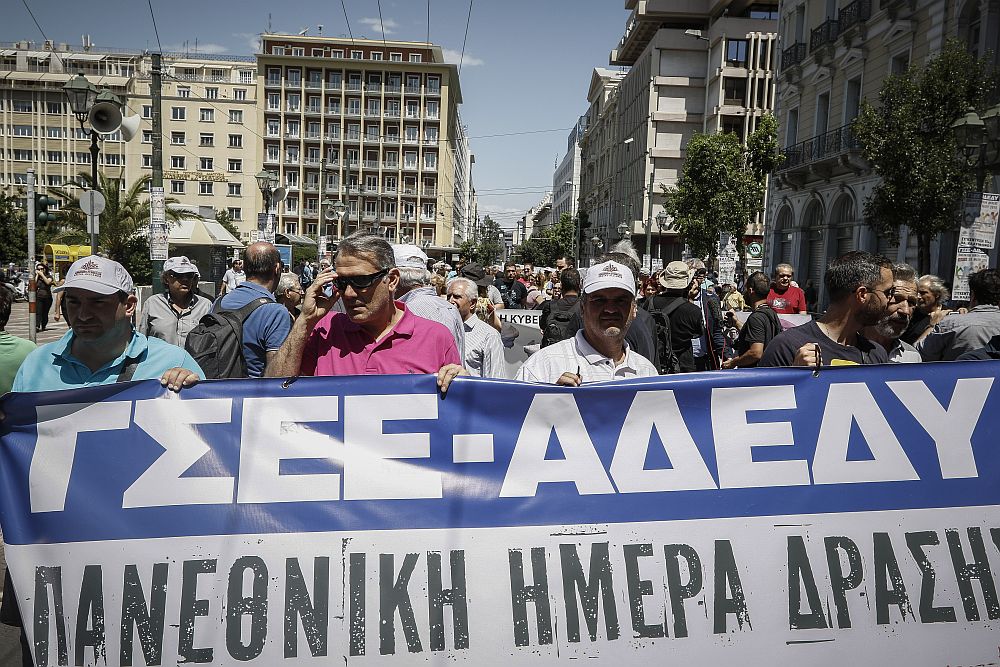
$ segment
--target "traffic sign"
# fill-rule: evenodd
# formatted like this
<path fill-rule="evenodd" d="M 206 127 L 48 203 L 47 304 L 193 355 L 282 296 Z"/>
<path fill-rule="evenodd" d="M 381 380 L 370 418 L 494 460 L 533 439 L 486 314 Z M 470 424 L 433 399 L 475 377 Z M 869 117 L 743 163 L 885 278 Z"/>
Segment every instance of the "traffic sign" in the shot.
<path fill-rule="evenodd" d="M 99 191 L 93 190 L 87 190 L 81 196 L 79 200 L 80 208 L 84 213 L 90 216 L 100 215 L 105 210 L 106 204 L 106 199 Z"/>

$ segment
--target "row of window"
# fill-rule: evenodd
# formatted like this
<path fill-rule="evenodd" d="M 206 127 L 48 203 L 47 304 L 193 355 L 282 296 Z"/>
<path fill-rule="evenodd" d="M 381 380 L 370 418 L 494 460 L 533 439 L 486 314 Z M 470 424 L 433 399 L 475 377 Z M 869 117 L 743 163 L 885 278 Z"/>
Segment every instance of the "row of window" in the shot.
<path fill-rule="evenodd" d="M 383 153 L 381 167 L 385 169 L 399 169 L 399 153 L 394 151 Z M 298 146 L 286 144 L 284 154 L 284 162 L 288 164 L 297 164 L 300 160 L 300 151 Z M 281 151 L 279 146 L 274 144 L 266 144 L 265 149 L 265 162 L 281 162 Z M 403 167 L 407 169 L 416 169 L 418 162 L 418 151 L 406 151 L 403 155 Z M 305 153 L 304 161 L 318 164 L 323 158 L 319 148 L 308 147 Z M 425 169 L 437 169 L 437 152 L 423 152 L 423 165 Z M 355 149 L 347 149 L 344 155 L 346 165 L 360 165 L 360 152 Z M 365 168 L 372 169 L 379 168 L 378 152 L 368 152 L 364 164 Z M 327 151 L 325 159 L 332 165 L 339 162 L 339 151 L 331 148 Z"/>
<path fill-rule="evenodd" d="M 347 140 L 383 141 L 391 143 L 399 143 L 401 139 L 399 125 L 388 125 L 383 129 L 377 124 L 369 123 L 365 125 L 363 135 L 361 123 L 349 123 L 343 130 L 339 124 L 327 124 L 324 138 L 330 141 L 337 141 L 343 136 Z M 303 137 L 307 139 L 321 139 L 321 127 L 319 122 L 307 124 L 305 134 L 300 133 L 301 125 L 298 120 L 288 120 L 285 125 L 285 137 L 291 139 Z M 418 125 L 405 125 L 402 138 L 409 143 L 418 143 L 420 139 L 420 131 Z M 279 119 L 267 119 L 265 130 L 267 137 L 277 138 L 281 137 L 281 125 Z M 425 126 L 423 134 L 424 143 L 437 143 L 439 135 L 437 126 Z"/>
<path fill-rule="evenodd" d="M 215 195 L 215 181 L 199 181 L 198 195 Z M 170 190 L 171 194 L 186 194 L 186 187 L 187 181 L 181 180 L 170 180 Z M 228 183 L 228 196 L 242 196 L 241 184 L 237 183 Z M 234 219 L 242 219 L 235 217 L 231 215 Z"/>
<path fill-rule="evenodd" d="M 215 137 L 214 133 L 199 133 L 199 141 L 198 145 L 204 147 L 215 147 Z M 243 135 L 239 134 L 228 134 L 228 148 L 244 148 Z M 186 145 L 186 132 L 171 132 L 170 141 L 171 145 Z M 152 143 L 152 130 L 143 130 L 142 135 L 142 143 Z"/>
<path fill-rule="evenodd" d="M 67 152 L 50 150 L 44 151 L 45 163 L 61 163 L 66 162 L 82 164 L 91 164 L 91 156 L 90 152 Z M 30 149 L 10 149 L 6 152 L 9 160 L 20 161 L 37 162 L 42 152 Z M 125 157 L 121 154 L 100 152 L 99 165 L 118 166 L 125 164 Z"/>
<path fill-rule="evenodd" d="M 244 121 L 244 111 L 241 109 L 232 109 L 228 111 L 228 122 L 242 124 Z M 215 118 L 215 109 L 209 108 L 199 108 L 199 120 L 205 122 L 214 122 Z M 171 107 L 171 118 L 174 120 L 187 120 L 186 107 Z M 143 105 L 142 110 L 142 118 L 147 119 L 152 119 L 152 105 Z"/>
<path fill-rule="evenodd" d="M 405 92 L 420 92 L 421 84 L 425 77 L 421 74 L 386 73 L 384 79 L 386 92 L 402 92 L 405 75 Z M 344 87 L 344 72 L 340 70 L 326 70 L 325 82 L 322 70 L 309 70 L 305 80 L 306 86 L 318 88 L 324 85 L 328 89 L 339 89 Z M 348 71 L 346 81 L 346 90 L 377 92 L 382 89 L 383 75 L 379 73 L 368 73 L 366 85 L 363 84 L 362 73 Z M 302 70 L 297 68 L 285 68 L 285 85 L 298 86 L 303 82 Z M 267 85 L 273 86 L 282 84 L 282 67 L 270 67 L 267 71 Z M 440 94 L 441 78 L 437 75 L 426 75 L 426 92 L 433 94 Z"/>
<path fill-rule="evenodd" d="M 15 137 L 32 137 L 34 136 L 52 138 L 72 138 L 84 140 L 90 140 L 90 135 L 89 131 L 78 127 L 67 128 L 61 127 L 44 127 L 38 128 L 31 125 L 12 125 L 8 126 L 0 126 L 3 132 Z M 102 135 L 102 139 L 116 141 L 121 141 L 121 135 L 120 130 L 113 133 Z"/>
<path fill-rule="evenodd" d="M 346 52 L 342 49 L 310 48 L 310 56 L 317 57 L 343 58 L 348 57 L 355 60 L 361 60 L 366 59 L 376 61 L 383 61 L 386 52 L 375 50 L 368 50 L 367 55 L 361 50 L 350 50 Z M 272 45 L 270 54 L 281 56 L 289 55 L 295 57 L 305 57 L 305 47 L 289 47 Z M 388 61 L 393 62 L 403 62 L 403 52 L 389 52 Z M 418 63 L 422 62 L 422 53 L 410 53 L 407 62 Z"/>
<path fill-rule="evenodd" d="M 403 177 L 403 187 L 399 188 L 399 179 L 395 176 L 387 175 L 383 176 L 381 183 L 377 175 L 368 175 L 364 178 L 363 187 L 357 176 L 352 175 L 347 179 L 346 186 L 352 194 L 358 194 L 363 192 L 376 193 L 390 193 L 399 192 L 405 195 L 418 195 L 416 177 Z M 322 188 L 328 192 L 335 192 L 341 188 L 341 182 L 339 176 L 335 174 L 329 174 Z M 432 178 L 424 178 L 419 195 L 428 196 L 436 196 L 436 180 Z M 319 174 L 312 172 L 305 175 L 303 187 L 307 189 L 319 189 L 320 183 Z M 295 171 L 285 171 L 285 185 L 296 190 L 299 186 L 299 173 Z"/>
<path fill-rule="evenodd" d="M 301 95 L 292 92 L 286 96 L 285 107 L 281 103 L 280 93 L 268 93 L 266 111 L 279 111 L 315 113 L 324 113 L 320 96 L 308 96 L 304 108 L 301 103 Z M 381 100 L 368 98 L 364 106 L 365 115 L 382 116 Z M 403 108 L 399 100 L 385 100 L 385 116 L 400 117 Z M 440 103 L 434 100 L 426 100 L 424 107 L 424 116 L 436 119 L 440 114 Z M 346 101 L 346 113 L 360 116 L 362 112 L 362 99 L 350 97 Z M 420 118 L 420 103 L 416 100 L 407 100 L 405 107 L 405 118 Z M 343 108 L 339 97 L 328 97 L 325 113 L 341 115 Z"/>

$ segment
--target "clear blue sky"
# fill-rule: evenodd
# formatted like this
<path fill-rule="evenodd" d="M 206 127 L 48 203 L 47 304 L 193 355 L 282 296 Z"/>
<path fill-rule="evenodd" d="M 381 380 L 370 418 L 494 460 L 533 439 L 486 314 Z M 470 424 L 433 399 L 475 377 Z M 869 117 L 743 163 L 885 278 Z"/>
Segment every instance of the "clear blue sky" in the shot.
<path fill-rule="evenodd" d="M 593 66 L 607 66 L 608 54 L 621 37 L 628 14 L 621 0 L 473 0 L 461 77 L 464 100 L 461 110 L 476 158 L 474 181 L 480 196 L 480 214 L 490 213 L 507 228 L 551 188 L 554 163 L 565 155 L 568 130 L 587 109 L 586 95 Z M 349 33 L 339 0 L 303 0 L 293 3 L 277 3 L 260 0 L 152 0 L 160 41 L 165 52 L 193 48 L 196 39 L 201 52 L 250 54 L 260 31 L 296 33 L 307 27 L 312 35 L 321 23 L 324 35 L 337 36 Z M 82 34 L 89 34 L 95 46 L 156 49 L 156 40 L 147 2 L 100 0 L 26 0 L 46 36 L 54 41 L 80 45 Z M 430 41 L 442 46 L 456 63 L 462 50 L 469 0 L 430 0 Z M 420 41 L 427 39 L 427 0 L 381 0 L 381 12 L 387 38 Z M 344 0 L 353 37 L 382 38 L 377 0 Z M 42 38 L 21 0 L 7 1 L 0 41 Z M 560 131 L 495 137 L 489 135 L 556 129 Z"/>

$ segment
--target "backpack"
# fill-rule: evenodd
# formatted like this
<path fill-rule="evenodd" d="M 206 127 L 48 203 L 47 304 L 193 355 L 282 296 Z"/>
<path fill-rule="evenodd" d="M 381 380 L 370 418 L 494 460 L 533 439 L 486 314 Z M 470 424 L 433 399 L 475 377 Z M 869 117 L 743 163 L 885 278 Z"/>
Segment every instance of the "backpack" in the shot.
<path fill-rule="evenodd" d="M 543 333 L 541 347 L 545 347 L 569 338 L 575 335 L 577 328 L 573 326 L 574 316 L 579 313 L 579 300 L 571 304 L 567 304 L 561 300 L 550 301 L 549 313 Z"/>
<path fill-rule="evenodd" d="M 242 335 L 243 324 L 249 315 L 259 307 L 273 301 L 265 297 L 258 297 L 237 310 L 224 310 L 220 308 L 221 301 L 214 304 L 213 311 L 203 316 L 196 327 L 189 333 L 184 347 L 202 369 L 207 379 L 248 378 L 248 372 L 244 355 Z"/>
<path fill-rule="evenodd" d="M 687 301 L 683 297 L 677 297 L 669 304 L 661 309 L 654 309 L 652 305 L 652 299 L 647 299 L 643 305 L 653 318 L 655 325 L 654 337 L 658 360 L 658 372 L 662 375 L 680 373 L 679 360 L 672 346 L 670 315 Z"/>

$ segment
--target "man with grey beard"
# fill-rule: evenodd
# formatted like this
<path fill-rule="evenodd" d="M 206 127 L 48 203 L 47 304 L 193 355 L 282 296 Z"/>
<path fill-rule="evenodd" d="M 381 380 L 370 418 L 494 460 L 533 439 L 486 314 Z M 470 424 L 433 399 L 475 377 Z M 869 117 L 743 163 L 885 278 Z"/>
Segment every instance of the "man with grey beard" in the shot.
<path fill-rule="evenodd" d="M 901 336 L 907 329 L 918 304 L 916 273 L 913 268 L 906 264 L 894 264 L 892 269 L 893 273 L 895 291 L 884 316 L 874 325 L 867 326 L 864 330 L 864 335 L 870 340 L 876 342 L 886 349 L 890 363 L 918 363 L 922 361 L 921 355 L 913 345 L 901 340 Z"/>

